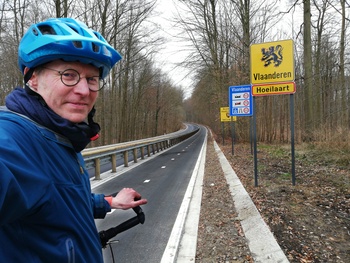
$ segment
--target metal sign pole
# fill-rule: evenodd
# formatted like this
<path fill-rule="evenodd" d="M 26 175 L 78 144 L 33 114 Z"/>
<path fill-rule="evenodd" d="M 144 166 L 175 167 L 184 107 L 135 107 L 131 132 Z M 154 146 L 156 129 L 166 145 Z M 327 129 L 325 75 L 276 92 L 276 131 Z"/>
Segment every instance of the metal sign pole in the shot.
<path fill-rule="evenodd" d="M 234 155 L 234 127 L 233 116 L 231 116 L 231 123 L 230 121 L 231 127 L 231 143 L 232 151 L 232 155 Z"/>
<path fill-rule="evenodd" d="M 253 118 L 253 135 L 254 153 L 254 169 L 255 187 L 259 186 L 258 185 L 258 172 L 257 165 L 258 167 L 257 154 L 257 140 L 256 123 L 256 99 L 257 98 L 253 97 L 253 105 L 254 109 Z"/>
<path fill-rule="evenodd" d="M 295 138 L 294 125 L 295 121 L 294 120 L 294 97 L 292 93 L 290 96 L 290 109 L 291 135 L 291 149 L 292 167 L 292 183 L 294 187 L 296 182 L 295 167 L 295 143 L 294 136 Z"/>
<path fill-rule="evenodd" d="M 222 141 L 223 145 L 225 145 L 224 134 L 224 122 L 222 122 Z"/>
<path fill-rule="evenodd" d="M 250 117 L 250 125 L 249 132 L 250 134 L 249 133 L 250 148 L 251 155 L 253 155 L 253 117 Z"/>

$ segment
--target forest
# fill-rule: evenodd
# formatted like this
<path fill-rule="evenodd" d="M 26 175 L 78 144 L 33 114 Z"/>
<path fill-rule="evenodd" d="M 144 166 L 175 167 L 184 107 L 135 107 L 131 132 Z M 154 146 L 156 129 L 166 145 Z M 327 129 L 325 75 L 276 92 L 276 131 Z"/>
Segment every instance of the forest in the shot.
<path fill-rule="evenodd" d="M 159 14 L 156 8 L 161 0 L 5 0 L 0 0 L 0 54 L 1 58 L 0 85 L 0 105 L 4 105 L 6 96 L 14 87 L 25 85 L 17 64 L 17 49 L 19 41 L 30 25 L 52 17 L 72 17 L 78 19 L 102 34 L 105 38 L 123 57 L 106 79 L 107 85 L 99 94 L 96 117 L 102 128 L 100 140 L 91 146 L 104 145 L 154 136 L 175 131 L 181 128 L 183 122 L 194 122 L 208 126 L 217 134 L 223 133 L 220 118 L 220 107 L 228 106 L 228 86 L 250 84 L 250 48 L 252 44 L 292 39 L 294 44 L 294 60 L 296 92 L 290 95 L 263 96 L 256 98 L 254 113 L 257 119 L 257 137 L 259 141 L 269 143 L 288 143 L 291 139 L 290 103 L 292 99 L 295 105 L 295 139 L 297 143 L 310 142 L 328 142 L 348 145 L 350 122 L 349 105 L 350 101 L 348 29 L 350 4 L 346 1 L 322 0 L 270 0 L 266 1 L 234 0 L 172 0 L 175 7 L 169 20 L 180 33 L 176 35 L 179 46 L 188 55 L 175 66 L 187 69 L 191 81 L 191 87 L 177 85 L 157 63 L 156 56 L 167 39 L 167 35 L 160 30 L 162 26 L 152 20 Z M 250 140 L 251 117 L 238 117 L 235 126 L 235 140 L 244 142 Z M 225 130 L 229 130 L 230 126 L 225 123 Z"/>

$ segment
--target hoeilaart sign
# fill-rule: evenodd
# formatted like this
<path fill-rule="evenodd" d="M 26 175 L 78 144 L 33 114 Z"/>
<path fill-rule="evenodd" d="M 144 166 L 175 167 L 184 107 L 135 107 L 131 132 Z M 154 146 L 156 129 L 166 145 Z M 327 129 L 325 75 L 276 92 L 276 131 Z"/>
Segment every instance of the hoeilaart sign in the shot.
<path fill-rule="evenodd" d="M 295 93 L 296 90 L 294 82 L 285 82 L 283 83 L 273 83 L 269 84 L 253 85 L 252 88 L 252 95 L 255 96 L 277 95 L 282 94 L 291 94 Z"/>

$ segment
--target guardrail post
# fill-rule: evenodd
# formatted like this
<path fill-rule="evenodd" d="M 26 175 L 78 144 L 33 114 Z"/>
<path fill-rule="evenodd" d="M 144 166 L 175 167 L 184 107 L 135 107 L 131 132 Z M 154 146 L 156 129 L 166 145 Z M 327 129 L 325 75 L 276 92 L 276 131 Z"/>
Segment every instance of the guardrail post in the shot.
<path fill-rule="evenodd" d="M 101 159 L 98 158 L 94 159 L 95 169 L 95 178 L 96 180 L 100 180 L 101 179 L 100 176 L 100 160 Z"/>
<path fill-rule="evenodd" d="M 123 153 L 124 157 L 124 166 L 126 167 L 130 166 L 128 164 L 128 151 L 124 151 Z"/>
<path fill-rule="evenodd" d="M 150 145 L 147 145 L 147 149 L 148 157 L 152 156 L 151 155 L 150 149 Z"/>
<path fill-rule="evenodd" d="M 141 159 L 144 159 L 144 147 L 141 147 L 140 149 L 141 155 Z"/>
<path fill-rule="evenodd" d="M 116 172 L 116 168 L 117 160 L 116 162 L 117 157 L 116 159 L 116 154 L 112 154 L 111 156 L 112 168 L 112 172 L 115 173 Z"/>
<path fill-rule="evenodd" d="M 155 153 L 155 146 L 156 145 L 152 144 L 152 151 L 154 155 Z"/>
<path fill-rule="evenodd" d="M 134 147 L 133 152 L 134 163 L 137 163 L 137 148 L 135 148 Z"/>

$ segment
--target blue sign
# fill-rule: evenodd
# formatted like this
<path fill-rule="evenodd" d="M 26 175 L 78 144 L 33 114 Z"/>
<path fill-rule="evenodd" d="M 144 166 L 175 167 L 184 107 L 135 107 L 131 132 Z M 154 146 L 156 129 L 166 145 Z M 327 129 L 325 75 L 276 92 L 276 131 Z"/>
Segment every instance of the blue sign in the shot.
<path fill-rule="evenodd" d="M 253 109 L 252 90 L 251 85 L 244 85 L 240 86 L 230 86 L 229 89 L 229 115 L 232 116 L 252 116 L 253 114 Z"/>

